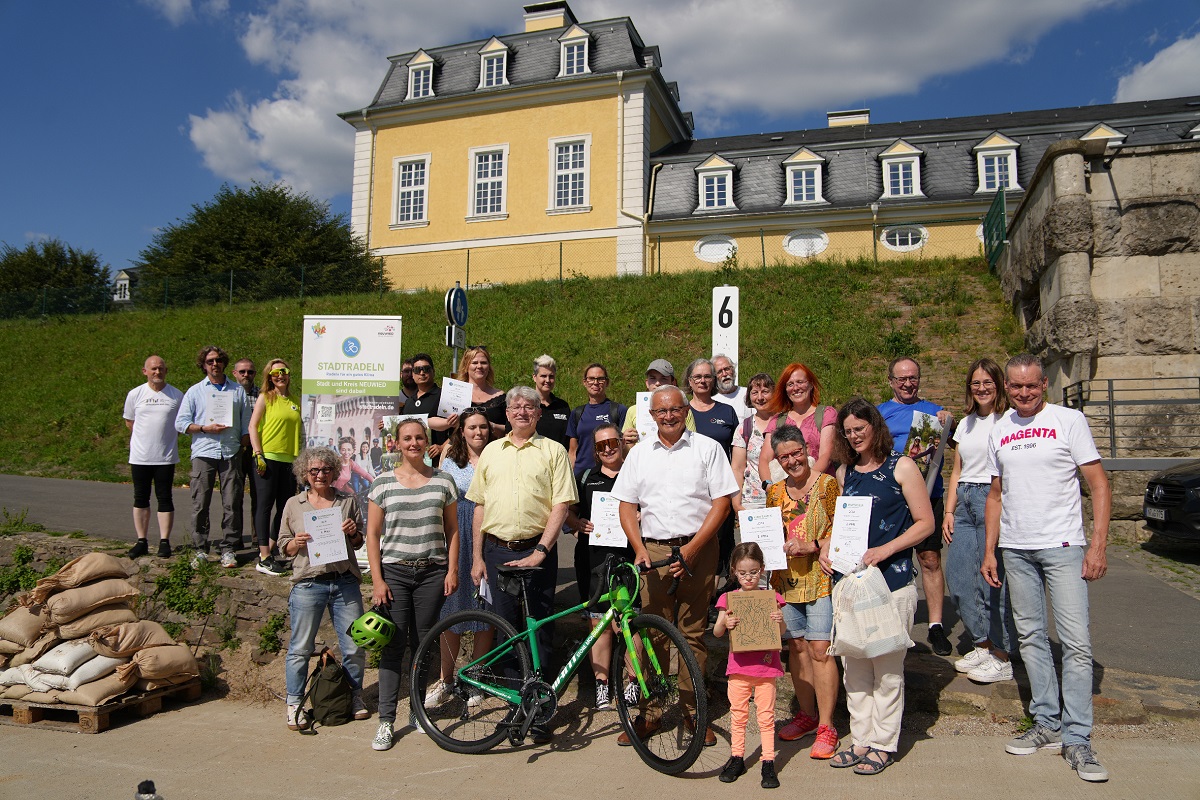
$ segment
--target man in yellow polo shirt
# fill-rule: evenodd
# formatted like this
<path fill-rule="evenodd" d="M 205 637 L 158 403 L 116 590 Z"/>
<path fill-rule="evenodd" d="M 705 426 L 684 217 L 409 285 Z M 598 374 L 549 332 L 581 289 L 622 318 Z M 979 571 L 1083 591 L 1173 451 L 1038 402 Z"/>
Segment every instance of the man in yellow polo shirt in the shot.
<path fill-rule="evenodd" d="M 491 609 L 523 631 L 524 625 L 518 599 L 498 590 L 497 567 L 503 564 L 539 569 L 529 579 L 527 598 L 531 615 L 539 619 L 553 614 L 553 600 L 557 582 L 558 556 L 555 546 L 565 520 L 568 506 L 579 499 L 565 447 L 535 432 L 541 412 L 540 396 L 532 387 L 516 386 L 506 394 L 506 414 L 512 430 L 504 437 L 487 445 L 481 454 L 466 498 L 476 503 L 473 521 L 473 549 L 472 578 L 477 586 L 485 576 L 489 586 Z M 551 663 L 553 625 L 546 625 L 537 632 L 541 663 Z M 548 731 L 533 730 L 534 742 L 548 741 Z"/>

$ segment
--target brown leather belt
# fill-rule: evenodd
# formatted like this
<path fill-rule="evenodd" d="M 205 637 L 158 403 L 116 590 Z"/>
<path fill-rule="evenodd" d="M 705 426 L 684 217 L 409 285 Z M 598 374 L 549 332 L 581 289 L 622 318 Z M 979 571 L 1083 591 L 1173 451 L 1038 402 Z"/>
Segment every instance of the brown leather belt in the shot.
<path fill-rule="evenodd" d="M 538 543 L 541 538 L 541 534 L 528 538 L 510 541 L 501 539 L 489 533 L 484 533 L 486 539 L 501 547 L 513 551 L 517 551 L 531 549 Z"/>
<path fill-rule="evenodd" d="M 644 542 L 648 544 L 651 543 L 669 547 L 678 547 L 686 545 L 690 542 L 692 537 L 683 536 L 670 539 L 645 539 Z"/>

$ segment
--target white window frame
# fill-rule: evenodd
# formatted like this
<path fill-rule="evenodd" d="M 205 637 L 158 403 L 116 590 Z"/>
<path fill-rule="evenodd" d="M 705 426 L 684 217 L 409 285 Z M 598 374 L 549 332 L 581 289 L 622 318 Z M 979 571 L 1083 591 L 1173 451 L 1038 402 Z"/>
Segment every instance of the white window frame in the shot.
<path fill-rule="evenodd" d="M 507 219 L 507 184 L 509 168 L 509 145 L 506 143 L 472 148 L 468 151 L 469 185 L 467 221 L 483 221 Z M 479 155 L 500 153 L 501 174 L 498 180 L 500 191 L 499 211 L 476 212 L 476 194 L 479 181 L 477 174 L 477 161 Z M 489 178 L 489 183 L 495 181 L 495 178 Z"/>
<path fill-rule="evenodd" d="M 916 251 L 927 245 L 929 240 L 929 234 L 928 229 L 921 225 L 913 224 L 898 224 L 885 227 L 880 232 L 879 241 L 886 248 L 894 252 L 904 253 Z M 905 244 L 892 244 L 887 237 L 893 233 L 902 232 L 914 232 L 920 237 L 918 242 Z"/>
<path fill-rule="evenodd" d="M 924 197 L 921 185 L 921 169 L 920 156 L 916 154 L 903 154 L 905 155 L 887 156 L 882 157 L 881 174 L 883 182 L 883 193 L 880 199 L 903 199 L 919 197 Z M 891 171 L 893 167 L 900 169 L 906 165 L 910 166 L 912 174 L 911 178 L 912 192 L 906 192 L 892 193 Z"/>
<path fill-rule="evenodd" d="M 560 41 L 560 69 L 558 77 L 569 77 L 586 74 L 590 74 L 589 59 L 590 53 L 589 38 L 584 36 Z M 570 71 L 569 50 L 578 46 L 582 46 L 582 64 L 581 69 Z"/>
<path fill-rule="evenodd" d="M 733 168 L 721 166 L 697 170 L 698 205 L 696 209 L 697 213 L 717 212 L 728 210 L 736 210 L 733 193 Z M 722 204 L 706 205 L 706 184 L 708 180 L 717 181 L 724 181 L 725 202 Z"/>
<path fill-rule="evenodd" d="M 419 65 L 409 68 L 409 87 L 407 100 L 430 98 L 435 96 L 433 88 L 433 63 Z M 426 84 L 422 87 L 426 90 L 422 94 L 417 94 L 417 83 L 419 77 L 423 79 Z"/>
<path fill-rule="evenodd" d="M 1021 190 L 1017 180 L 1017 156 L 1015 148 L 990 148 L 976 150 L 977 162 L 978 182 L 977 193 L 984 193 L 993 194 L 999 190 L 999 186 L 986 187 L 986 158 L 1005 159 L 1008 172 L 1008 180 L 1004 191 L 1016 191 Z"/>
<path fill-rule="evenodd" d="M 393 185 L 390 229 L 394 230 L 399 229 L 428 226 L 429 222 L 429 194 L 431 153 L 395 157 L 393 161 Z M 413 218 L 406 220 L 401 220 L 402 195 L 409 192 L 421 192 L 421 213 Z M 401 185 L 404 167 L 421 163 L 423 167 L 423 183 L 406 188 Z"/>
<path fill-rule="evenodd" d="M 479 89 L 495 88 L 509 85 L 507 74 L 507 51 L 492 51 L 481 54 Z M 498 62 L 500 66 L 499 82 L 488 83 L 488 65 L 493 62 Z"/>
<path fill-rule="evenodd" d="M 804 164 L 790 165 L 786 167 L 786 178 L 787 196 L 784 205 L 791 206 L 820 204 L 827 202 L 823 196 L 823 165 L 819 163 L 808 163 Z M 813 199 L 796 200 L 795 195 L 795 179 L 802 173 L 813 173 L 813 186 L 815 194 Z"/>
<path fill-rule="evenodd" d="M 736 240 L 726 235 L 717 234 L 705 236 L 695 242 L 693 249 L 696 258 L 709 263 L 719 264 L 731 257 L 737 255 L 738 249 Z M 727 252 L 719 257 L 712 255 L 702 255 L 710 245 L 723 245 L 727 246 Z"/>
<path fill-rule="evenodd" d="M 592 139 L 590 133 L 571 136 L 553 137 L 548 140 L 548 197 L 547 214 L 583 213 L 591 211 L 590 194 L 591 148 Z M 561 174 L 558 165 L 557 153 L 559 146 L 582 145 L 584 162 L 582 170 L 583 183 L 582 192 L 582 201 L 576 204 L 558 205 L 558 178 Z M 568 169 L 569 174 L 580 170 Z"/>
<path fill-rule="evenodd" d="M 783 250 L 796 258 L 812 258 L 827 250 L 829 243 L 829 237 L 823 230 L 812 228 L 792 230 L 783 239 Z"/>

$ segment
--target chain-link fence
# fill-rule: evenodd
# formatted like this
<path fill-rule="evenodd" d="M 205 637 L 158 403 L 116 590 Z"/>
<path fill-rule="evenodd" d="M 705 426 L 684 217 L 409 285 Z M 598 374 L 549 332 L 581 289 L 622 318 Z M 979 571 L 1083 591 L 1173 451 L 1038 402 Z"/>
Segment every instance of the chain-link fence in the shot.
<path fill-rule="evenodd" d="M 65 289 L 44 287 L 39 290 L 33 290 L 5 293 L 0 293 L 0 318 L 36 317 L 90 313 L 103 313 L 111 310 L 114 304 L 113 292 L 105 288 L 80 289 L 70 288 Z"/>

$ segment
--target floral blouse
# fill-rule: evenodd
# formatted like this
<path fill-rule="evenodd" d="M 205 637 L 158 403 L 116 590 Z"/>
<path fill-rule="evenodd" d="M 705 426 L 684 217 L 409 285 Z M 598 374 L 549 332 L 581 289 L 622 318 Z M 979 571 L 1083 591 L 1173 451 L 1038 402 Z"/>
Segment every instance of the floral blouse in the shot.
<path fill-rule="evenodd" d="M 830 536 L 839 489 L 836 479 L 826 474 L 820 474 L 805 501 L 796 501 L 788 494 L 785 480 L 774 483 L 767 490 L 766 507 L 780 507 L 787 539 L 815 542 Z M 789 556 L 787 570 L 776 570 L 772 575 L 772 585 L 788 602 L 797 603 L 811 602 L 831 593 L 831 579 L 820 569 L 817 553 L 800 556 Z"/>

